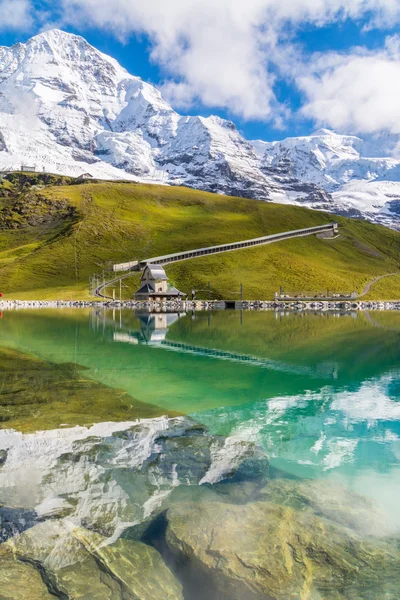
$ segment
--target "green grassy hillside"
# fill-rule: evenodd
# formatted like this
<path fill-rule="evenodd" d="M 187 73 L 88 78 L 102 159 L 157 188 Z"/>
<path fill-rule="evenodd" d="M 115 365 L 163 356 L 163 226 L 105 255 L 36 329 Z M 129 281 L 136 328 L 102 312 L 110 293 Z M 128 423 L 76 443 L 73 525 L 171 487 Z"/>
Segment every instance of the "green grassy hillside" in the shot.
<path fill-rule="evenodd" d="M 334 240 L 322 240 L 315 237 L 300 239 L 178 263 L 167 268 L 169 277 L 182 291 L 205 290 L 209 280 L 213 297 L 236 298 L 242 282 L 246 298 L 271 298 L 281 285 L 288 292 L 332 290 L 338 292 L 361 291 L 367 282 L 380 275 L 400 271 L 400 233 L 365 222 L 337 217 L 303 208 L 221 196 L 183 188 L 125 183 L 94 182 L 78 185 L 62 178 L 54 178 L 47 183 L 35 177 L 34 184 L 14 176 L 14 181 L 4 181 L 0 189 L 0 288 L 5 298 L 58 299 L 88 298 L 88 279 L 94 273 L 110 268 L 112 263 L 145 258 L 161 254 L 239 240 L 336 221 L 340 222 L 340 237 Z M 390 299 L 400 298 L 400 277 L 390 277 L 376 284 L 368 296 Z M 125 297 L 129 296 L 138 285 L 138 275 L 126 280 Z"/>

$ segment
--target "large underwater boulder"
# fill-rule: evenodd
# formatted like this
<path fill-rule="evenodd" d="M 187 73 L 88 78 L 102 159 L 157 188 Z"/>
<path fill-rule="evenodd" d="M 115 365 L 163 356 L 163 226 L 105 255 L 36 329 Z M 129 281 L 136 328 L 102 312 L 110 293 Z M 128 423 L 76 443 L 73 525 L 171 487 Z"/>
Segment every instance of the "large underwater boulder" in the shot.
<path fill-rule="evenodd" d="M 389 525 L 384 516 L 373 502 L 367 498 L 337 483 L 324 480 L 303 480 L 275 479 L 259 490 L 258 497 L 273 503 L 288 506 L 298 510 L 311 512 L 316 515 L 330 520 L 336 523 L 352 529 L 362 535 L 382 537 L 390 533 Z"/>
<path fill-rule="evenodd" d="M 66 520 L 62 521 L 50 520 L 35 526 L 23 533 L 10 539 L 0 547 L 0 552 L 10 552 L 17 560 L 15 569 L 22 565 L 30 565 L 35 573 L 40 573 L 49 591 L 56 596 L 73 600 L 153 600 L 157 598 L 169 600 L 183 600 L 181 585 L 164 563 L 160 555 L 155 549 L 140 542 L 127 540 L 119 540 L 109 545 L 102 536 L 74 525 Z M 3 579 L 9 585 L 6 575 L 3 572 Z"/>
<path fill-rule="evenodd" d="M 43 581 L 39 572 L 30 564 L 16 560 L 10 548 L 0 546 L 0 600 L 54 600 L 55 597 L 49 592 L 47 587 Z"/>
<path fill-rule="evenodd" d="M 193 590 L 208 588 L 208 600 L 306 600 L 375 600 L 379 598 L 397 600 L 400 574 L 400 554 L 396 548 L 384 542 L 368 542 L 348 529 L 306 512 L 297 511 L 290 507 L 261 501 L 244 504 L 228 504 L 221 502 L 202 503 L 197 502 L 177 503 L 167 511 L 166 543 L 178 563 L 186 564 L 191 576 L 189 584 Z"/>
<path fill-rule="evenodd" d="M 180 418 L 142 421 L 128 429 L 104 437 L 93 436 L 73 443 L 71 452 L 61 455 L 45 478 L 42 490 L 44 498 L 48 492 L 50 500 L 55 495 L 61 498 L 71 508 L 68 515 L 79 520 L 81 525 L 108 537 L 114 536 L 124 528 L 146 522 L 161 510 L 169 494 L 179 486 L 197 486 L 201 484 L 214 484 L 221 481 L 242 482 L 246 480 L 257 481 L 259 486 L 266 482 L 268 477 L 268 458 L 255 444 L 214 435 L 204 427 L 189 418 Z"/>

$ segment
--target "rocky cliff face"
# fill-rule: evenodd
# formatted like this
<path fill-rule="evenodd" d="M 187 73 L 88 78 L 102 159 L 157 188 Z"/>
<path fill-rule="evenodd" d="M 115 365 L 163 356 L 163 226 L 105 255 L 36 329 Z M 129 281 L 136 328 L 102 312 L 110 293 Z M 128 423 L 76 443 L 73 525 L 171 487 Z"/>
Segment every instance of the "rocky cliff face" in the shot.
<path fill-rule="evenodd" d="M 189 186 L 210 191 L 285 203 L 294 203 L 367 218 L 399 228 L 400 180 L 400 161 L 388 156 L 399 140 L 364 140 L 350 136 L 340 136 L 324 129 L 309 137 L 287 139 L 280 142 L 249 142 L 242 137 L 233 123 L 214 116 L 208 118 L 179 116 L 162 97 L 157 89 L 129 73 L 114 60 L 89 45 L 83 38 L 56 29 L 35 36 L 25 44 L 0 48 L 0 170 L 21 168 L 21 164 L 50 172 L 77 175 L 87 172 L 98 178 L 143 180 Z"/>

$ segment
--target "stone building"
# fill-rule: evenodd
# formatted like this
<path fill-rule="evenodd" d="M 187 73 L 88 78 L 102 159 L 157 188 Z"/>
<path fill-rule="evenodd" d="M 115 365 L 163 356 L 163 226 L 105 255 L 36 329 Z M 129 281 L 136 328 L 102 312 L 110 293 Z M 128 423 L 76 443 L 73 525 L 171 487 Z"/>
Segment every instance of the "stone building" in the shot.
<path fill-rule="evenodd" d="M 165 301 L 172 300 L 183 299 L 187 296 L 174 287 L 169 283 L 168 278 L 162 266 L 155 264 L 148 264 L 142 272 L 141 281 L 141 287 L 135 294 L 135 299 L 145 301 Z"/>

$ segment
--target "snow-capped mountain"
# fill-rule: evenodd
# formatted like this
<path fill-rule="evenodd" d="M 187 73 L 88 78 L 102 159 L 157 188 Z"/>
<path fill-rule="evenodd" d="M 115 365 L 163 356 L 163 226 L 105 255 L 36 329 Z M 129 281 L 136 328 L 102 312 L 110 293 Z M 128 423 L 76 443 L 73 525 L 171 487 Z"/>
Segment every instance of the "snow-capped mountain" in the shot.
<path fill-rule="evenodd" d="M 88 172 L 96 178 L 126 179 L 184 185 L 215 192 L 286 203 L 294 203 L 367 218 L 393 226 L 398 226 L 400 210 L 400 161 L 388 156 L 400 140 L 386 140 L 387 156 L 380 159 L 377 144 L 323 130 L 309 137 L 288 139 L 280 142 L 249 142 L 242 137 L 232 122 L 216 117 L 180 116 L 163 98 L 156 88 L 131 75 L 114 60 L 89 45 L 82 37 L 55 30 L 37 35 L 24 44 L 0 48 L 0 170 L 19 169 L 22 165 L 33 166 L 40 171 L 77 175 Z"/>
<path fill-rule="evenodd" d="M 216 117 L 180 117 L 154 87 L 131 75 L 114 60 L 93 48 L 83 38 L 57 30 L 51 30 L 34 37 L 26 43 L 0 49 L 0 169 L 19 168 L 21 164 L 34 165 L 37 169 L 74 175 L 89 171 L 94 177 L 146 179 L 168 183 L 186 184 L 214 191 L 267 198 L 274 185 L 258 168 L 258 161 L 252 146 L 240 136 L 233 124 Z"/>
<path fill-rule="evenodd" d="M 400 228 L 400 160 L 383 154 L 395 151 L 395 139 L 384 139 L 366 140 L 353 136 L 340 135 L 328 130 L 321 130 L 309 136 L 294 138 L 288 138 L 279 142 L 257 142 L 256 146 L 261 162 L 261 169 L 283 186 L 292 201 L 350 216 L 359 216 Z M 324 190 L 328 196 L 328 203 L 318 199 L 318 193 L 310 205 L 310 198 L 304 198 L 303 188 L 300 184 L 307 186 L 315 186 L 317 190 Z"/>

